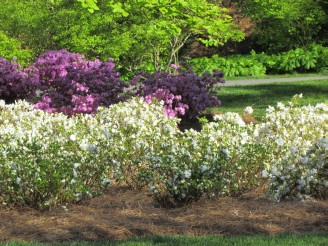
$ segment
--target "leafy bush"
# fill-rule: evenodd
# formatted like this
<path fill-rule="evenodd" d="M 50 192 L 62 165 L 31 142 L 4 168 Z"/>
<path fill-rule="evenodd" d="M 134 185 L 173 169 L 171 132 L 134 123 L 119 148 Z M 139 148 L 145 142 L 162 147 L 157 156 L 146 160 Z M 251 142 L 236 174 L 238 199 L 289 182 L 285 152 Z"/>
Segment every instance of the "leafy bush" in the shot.
<path fill-rule="evenodd" d="M 18 99 L 24 99 L 34 97 L 36 89 L 38 86 L 38 78 L 37 73 L 35 69 L 31 68 L 22 69 L 19 64 L 15 63 L 15 61 L 11 62 L 1 57 L 0 58 L 0 99 L 3 100 L 7 103 L 11 103 Z"/>
<path fill-rule="evenodd" d="M 106 62 L 102 62 L 98 60 L 92 61 L 85 61 L 83 55 L 68 52 L 64 50 L 59 51 L 50 51 L 45 53 L 40 56 L 34 65 L 39 70 L 40 76 L 40 87 L 42 99 L 34 106 L 38 109 L 42 109 L 49 112 L 62 112 L 68 115 L 74 115 L 78 113 L 95 113 L 99 106 L 105 106 L 122 101 L 124 99 L 123 95 L 124 89 L 128 85 L 120 79 L 119 73 L 115 71 L 115 65 L 111 59 Z"/>
<path fill-rule="evenodd" d="M 14 104 L 6 105 L 0 100 L 0 195 L 0 202 L 8 204 L 25 205 L 43 209 L 70 202 L 79 201 L 85 197 L 90 197 L 100 192 L 109 181 L 107 177 L 109 167 L 108 162 L 109 157 L 104 135 L 97 122 L 91 115 L 86 115 L 69 118 L 62 114 L 50 114 L 40 110 L 36 110 L 28 103 L 20 101 Z M 102 152 L 97 148 L 103 145 Z"/>
<path fill-rule="evenodd" d="M 0 57 L 3 57 L 4 59 L 11 60 L 15 58 L 16 59 L 21 63 L 19 64 L 26 66 L 30 61 L 32 57 L 32 53 L 30 50 L 22 49 L 19 40 L 12 38 L 7 37 L 1 30 L 0 33 Z"/>
<path fill-rule="evenodd" d="M 324 197 L 324 189 L 328 188 L 327 172 L 328 168 L 328 158 L 327 154 L 328 146 L 328 138 L 320 138 L 306 151 L 300 152 L 299 147 L 294 145 L 290 150 L 290 153 L 288 153 L 282 158 L 281 162 L 271 168 L 268 173 L 266 170 L 263 174 L 269 178 L 269 193 L 272 198 L 277 201 L 287 197 L 297 197 L 302 199 L 306 199 L 310 197 Z"/>
<path fill-rule="evenodd" d="M 251 54 L 252 57 L 262 63 L 267 69 L 268 73 L 277 73 L 275 74 L 298 72 L 319 72 L 325 69 L 328 65 L 327 61 L 328 55 L 328 48 L 316 44 L 302 48 L 299 48 L 285 52 L 275 55 L 268 55 L 263 53 L 257 54 L 253 51 Z"/>
<path fill-rule="evenodd" d="M 297 72 L 305 73 L 306 72 L 319 72 L 326 71 L 328 66 L 327 59 L 328 61 L 328 48 L 314 44 L 303 48 L 298 48 L 290 51 L 272 55 L 269 55 L 262 52 L 258 54 L 253 50 L 250 55 L 244 56 L 239 56 L 219 57 L 218 55 L 214 55 L 210 58 L 205 57 L 192 59 L 190 63 L 193 69 L 195 69 L 196 73 L 200 73 L 204 71 L 212 71 L 214 68 L 224 72 L 227 77 L 250 76 L 261 76 L 266 74 L 281 74 Z"/>
<path fill-rule="evenodd" d="M 210 106 L 219 106 L 221 103 L 215 95 L 214 87 L 218 87 L 219 83 L 224 83 L 223 77 L 223 73 L 216 70 L 213 74 L 205 73 L 201 76 L 196 75 L 192 70 L 185 72 L 181 72 L 177 74 L 173 74 L 164 72 L 156 72 L 152 74 L 148 74 L 144 73 L 133 79 L 136 81 L 142 81 L 138 89 L 137 94 L 148 99 L 154 97 L 161 99 L 165 99 L 165 107 L 168 114 L 182 115 L 185 113 L 185 116 L 190 118 L 195 117 L 203 110 Z M 159 89 L 167 95 L 162 96 L 159 92 Z"/>
<path fill-rule="evenodd" d="M 195 58 L 190 61 L 191 66 L 196 72 L 198 74 L 207 71 L 205 72 L 213 71 L 213 69 L 217 69 L 223 72 L 227 77 L 244 76 L 260 76 L 265 74 L 266 70 L 262 64 L 252 57 L 248 56 L 233 56 L 225 58 L 214 55 L 210 58 L 205 57 L 199 58 Z"/>

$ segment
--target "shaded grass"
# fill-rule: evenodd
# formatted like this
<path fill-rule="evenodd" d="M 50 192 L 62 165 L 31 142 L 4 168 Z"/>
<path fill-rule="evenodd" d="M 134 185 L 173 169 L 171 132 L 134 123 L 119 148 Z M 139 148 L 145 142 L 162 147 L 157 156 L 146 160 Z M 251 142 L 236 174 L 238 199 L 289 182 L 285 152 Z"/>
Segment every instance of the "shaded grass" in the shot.
<path fill-rule="evenodd" d="M 265 116 L 265 110 L 269 105 L 274 106 L 279 102 L 287 103 L 296 94 L 303 94 L 303 99 L 300 100 L 301 105 L 314 104 L 328 101 L 328 80 L 312 80 L 314 81 L 294 82 L 281 82 L 265 84 L 224 87 L 218 92 L 218 97 L 222 103 L 222 107 L 213 107 L 206 110 L 206 113 L 213 113 L 215 114 L 229 112 L 236 112 L 241 114 L 246 106 L 251 106 L 254 108 L 254 117 L 259 120 Z"/>
<path fill-rule="evenodd" d="M 34 245 L 41 246 L 49 245 L 86 246 L 90 245 L 93 246 L 115 245 L 126 246 L 132 246 L 159 245 L 163 246 L 174 245 L 191 245 L 204 246 L 202 245 L 212 246 L 221 245 L 219 246 L 237 245 L 235 246 L 254 245 L 260 246 L 275 245 L 312 246 L 323 246 L 328 244 L 328 232 L 322 232 L 324 233 L 300 235 L 292 234 L 285 234 L 269 236 L 265 235 L 249 236 L 236 236 L 232 237 L 224 236 L 204 236 L 200 237 L 180 236 L 160 236 L 138 237 L 138 238 L 121 241 L 85 242 L 75 242 L 56 244 L 30 243 L 18 242 L 11 242 L 1 245 L 10 246 L 30 246 Z"/>

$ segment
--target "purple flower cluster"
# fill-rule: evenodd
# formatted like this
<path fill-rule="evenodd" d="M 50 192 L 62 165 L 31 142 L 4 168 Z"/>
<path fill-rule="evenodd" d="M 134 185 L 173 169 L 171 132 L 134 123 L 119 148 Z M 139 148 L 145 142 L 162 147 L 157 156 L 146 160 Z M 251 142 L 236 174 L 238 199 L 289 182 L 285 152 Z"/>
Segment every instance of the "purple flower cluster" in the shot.
<path fill-rule="evenodd" d="M 58 51 L 50 51 L 41 55 L 33 66 L 39 70 L 40 80 L 41 100 L 35 104 L 35 108 L 44 110 L 50 112 L 62 112 L 68 115 L 73 115 L 79 113 L 96 113 L 98 106 L 107 106 L 122 101 L 124 98 L 123 93 L 128 84 L 121 80 L 119 73 L 115 71 L 115 65 L 111 59 L 106 62 L 102 62 L 98 60 L 92 61 L 84 60 L 83 55 L 68 52 L 65 50 Z"/>
<path fill-rule="evenodd" d="M 214 95 L 215 92 L 213 88 L 224 82 L 223 77 L 223 73 L 215 70 L 213 74 L 209 73 L 205 73 L 201 76 L 196 75 L 192 70 L 185 72 L 181 72 L 177 75 L 164 72 L 157 72 L 153 74 L 149 74 L 143 73 L 138 76 L 138 78 L 141 83 L 137 92 L 141 96 L 145 97 L 148 102 L 152 96 L 164 101 L 164 106 L 168 115 L 171 116 L 180 116 L 184 115 L 187 117 L 192 118 L 196 117 L 205 109 L 210 106 L 220 106 L 221 104 L 220 100 Z"/>
<path fill-rule="evenodd" d="M 1 57 L 0 58 L 0 99 L 3 100 L 7 103 L 12 103 L 18 99 L 22 99 L 31 98 L 35 96 L 35 91 L 39 84 L 38 75 L 36 69 L 30 68 L 22 69 L 21 66 L 13 61 L 11 62 Z"/>

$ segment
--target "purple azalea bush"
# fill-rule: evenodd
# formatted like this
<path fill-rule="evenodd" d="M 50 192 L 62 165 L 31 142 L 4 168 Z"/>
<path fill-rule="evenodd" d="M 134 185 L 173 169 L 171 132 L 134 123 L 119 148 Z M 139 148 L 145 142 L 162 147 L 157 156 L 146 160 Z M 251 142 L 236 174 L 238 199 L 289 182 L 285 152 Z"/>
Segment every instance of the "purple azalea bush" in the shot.
<path fill-rule="evenodd" d="M 220 100 L 216 97 L 214 88 L 225 82 L 223 79 L 223 73 L 215 70 L 213 74 L 209 73 L 205 73 L 201 76 L 196 75 L 192 70 L 184 72 L 179 72 L 178 74 L 174 74 L 163 72 L 156 72 L 152 74 L 142 73 L 132 80 L 141 82 L 137 94 L 144 97 L 148 103 L 153 98 L 164 101 L 164 108 L 168 116 L 182 116 L 190 118 L 195 118 L 205 109 L 210 106 L 220 106 L 221 104 Z"/>
<path fill-rule="evenodd" d="M 100 60 L 90 61 L 85 60 L 83 55 L 72 53 L 65 50 L 49 51 L 41 55 L 33 66 L 38 69 L 40 77 L 40 92 L 41 99 L 35 104 L 35 108 L 44 110 L 48 112 L 62 112 L 69 116 L 81 113 L 96 113 L 98 106 L 107 106 L 121 101 L 125 99 L 124 95 L 124 89 L 129 85 L 120 79 L 120 75 L 115 69 L 115 65 L 111 58 L 106 62 L 101 62 Z"/>
<path fill-rule="evenodd" d="M 5 101 L 7 103 L 13 103 L 16 99 L 21 99 L 34 98 L 36 90 L 39 85 L 38 74 L 35 68 L 28 68 L 22 69 L 20 65 L 14 62 L 16 61 L 14 60 L 11 62 L 1 57 L 0 58 L 0 99 Z"/>

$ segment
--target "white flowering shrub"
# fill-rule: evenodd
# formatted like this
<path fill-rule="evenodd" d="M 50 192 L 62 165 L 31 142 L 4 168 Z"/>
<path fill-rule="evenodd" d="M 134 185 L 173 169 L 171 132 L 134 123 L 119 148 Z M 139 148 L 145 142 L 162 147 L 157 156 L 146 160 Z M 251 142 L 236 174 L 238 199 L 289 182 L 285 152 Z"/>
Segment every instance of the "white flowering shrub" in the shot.
<path fill-rule="evenodd" d="M 36 110 L 26 102 L 20 101 L 15 104 L 6 105 L 0 100 L 0 199 L 1 203 L 24 204 L 40 208 L 48 208 L 55 205 L 73 201 L 78 201 L 86 196 L 91 196 L 100 191 L 108 182 L 107 176 L 109 165 L 105 147 L 102 151 L 98 150 L 105 140 L 104 134 L 98 129 L 99 125 L 91 115 L 79 116 L 68 118 L 62 114 L 50 114 L 40 110 Z"/>
<path fill-rule="evenodd" d="M 153 154 L 152 156 L 148 156 L 152 164 L 152 176 L 150 184 L 151 185 L 150 190 L 154 196 L 154 197 L 162 206 L 176 206 L 186 204 L 192 201 L 198 200 L 204 193 L 212 188 L 215 182 L 215 177 L 217 169 L 220 165 L 218 158 L 215 160 L 211 154 L 207 154 L 210 150 L 202 148 L 198 140 L 199 134 L 198 132 L 191 130 L 184 133 L 179 132 L 179 137 L 174 141 L 167 145 L 165 151 L 161 151 Z"/>
<path fill-rule="evenodd" d="M 290 155 L 286 155 L 278 165 L 274 165 L 265 175 L 269 177 L 270 184 L 269 185 L 270 194 L 276 201 L 280 201 L 283 198 L 290 196 L 306 199 L 313 196 L 321 197 L 324 190 L 328 188 L 327 174 L 328 166 L 328 157 L 327 153 L 328 147 L 328 138 L 321 138 L 305 153 L 299 153 L 297 148 L 292 148 Z"/>
<path fill-rule="evenodd" d="M 114 180 L 123 182 L 129 186 L 140 188 L 149 184 L 153 175 L 153 157 L 159 153 L 166 152 L 177 139 L 177 135 L 178 131 L 177 124 L 180 121 L 176 118 L 167 117 L 163 109 L 163 103 L 155 100 L 152 104 L 146 103 L 144 99 L 136 97 L 126 102 L 116 104 L 108 108 L 100 108 L 96 118 L 104 128 L 104 132 L 107 139 L 107 143 L 110 148 L 110 160 L 112 168 L 111 175 Z"/>
<path fill-rule="evenodd" d="M 259 183 L 261 179 L 261 173 L 263 167 L 260 156 L 265 152 L 265 148 L 259 144 L 253 143 L 253 125 L 246 125 L 238 114 L 234 113 L 228 113 L 216 117 L 217 122 L 205 124 L 201 132 L 190 130 L 183 132 L 179 132 L 180 136 L 172 144 L 169 151 L 156 153 L 151 157 L 154 163 L 152 170 L 157 170 L 152 179 L 151 191 L 157 201 L 166 206 L 185 204 L 199 199 L 204 193 L 216 190 L 220 195 L 231 194 L 248 188 Z"/>
<path fill-rule="evenodd" d="M 258 134 L 257 141 L 261 142 L 266 145 L 269 152 L 268 157 L 265 162 L 265 169 L 262 175 L 269 178 L 269 192 L 272 198 L 278 201 L 285 197 L 292 196 L 305 197 L 314 195 L 325 186 L 327 187 L 327 177 L 324 177 L 323 173 L 327 173 L 327 146 L 328 114 L 328 105 L 323 103 L 312 106 L 311 105 L 300 107 L 297 104 L 297 100 L 300 96 L 296 95 L 288 106 L 278 102 L 277 108 L 271 107 L 267 108 L 266 122 L 258 126 L 256 130 Z"/>
<path fill-rule="evenodd" d="M 254 141 L 254 130 L 255 128 L 253 124 L 245 124 L 240 115 L 236 113 L 228 113 L 214 117 L 217 122 L 207 124 L 203 129 L 200 135 L 204 143 L 210 145 L 216 154 L 221 153 L 221 163 L 224 163 L 219 171 L 218 177 L 220 182 L 215 185 L 220 194 L 235 194 L 250 188 L 259 184 L 261 180 L 261 172 L 263 169 L 263 159 L 266 155 L 267 151 L 264 145 Z"/>

